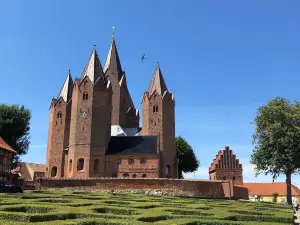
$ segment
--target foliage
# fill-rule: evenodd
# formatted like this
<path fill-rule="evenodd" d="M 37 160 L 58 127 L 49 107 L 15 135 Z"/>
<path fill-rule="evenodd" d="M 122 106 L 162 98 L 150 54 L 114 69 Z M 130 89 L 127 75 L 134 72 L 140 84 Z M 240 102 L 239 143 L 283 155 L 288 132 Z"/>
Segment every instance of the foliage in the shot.
<path fill-rule="evenodd" d="M 193 149 L 185 139 L 180 136 L 179 136 L 177 137 L 176 138 L 176 148 L 178 163 L 178 174 L 180 178 L 183 178 L 183 172 L 185 173 L 189 173 L 193 172 L 197 170 L 199 166 L 199 162 L 196 157 L 195 153 Z"/>
<path fill-rule="evenodd" d="M 273 198 L 273 202 L 276 203 L 277 201 L 278 195 L 280 195 L 276 192 L 275 192 L 272 194 Z"/>
<path fill-rule="evenodd" d="M 291 174 L 299 172 L 300 166 L 300 103 L 296 102 L 292 104 L 286 99 L 277 97 L 258 109 L 257 115 L 254 121 L 256 128 L 255 133 L 253 136 L 253 142 L 255 146 L 251 158 L 251 163 L 255 164 L 256 175 L 262 173 L 272 175 L 274 180 L 283 173 L 286 177 L 287 189 L 287 199 L 289 204 L 292 204 L 291 191 Z"/>
<path fill-rule="evenodd" d="M 152 196 L 140 194 L 121 194 L 113 195 L 108 193 L 61 190 L 57 190 L 49 191 L 27 191 L 23 194 L 18 195 L 4 194 L 0 194 L 0 225 L 23 225 L 27 224 L 44 225 L 92 225 L 109 224 L 113 225 L 120 224 L 125 224 L 136 225 L 153 223 L 157 224 L 166 225 L 176 224 L 183 225 L 229 225 L 233 224 L 238 225 L 274 225 L 291 224 L 293 221 L 293 210 L 288 206 L 270 203 L 225 200 L 219 199 L 208 199 L 165 196 Z M 47 204 L 45 200 L 53 200 Z M 150 204 L 153 208 L 147 208 Z M 112 204 L 116 202 L 120 204 Z"/>
<path fill-rule="evenodd" d="M 13 166 L 17 165 L 19 161 L 19 156 L 27 153 L 30 142 L 29 139 L 31 112 L 23 106 L 0 104 L 0 135 L 12 148 L 16 150 L 17 154 L 14 158 L 13 162 Z"/>

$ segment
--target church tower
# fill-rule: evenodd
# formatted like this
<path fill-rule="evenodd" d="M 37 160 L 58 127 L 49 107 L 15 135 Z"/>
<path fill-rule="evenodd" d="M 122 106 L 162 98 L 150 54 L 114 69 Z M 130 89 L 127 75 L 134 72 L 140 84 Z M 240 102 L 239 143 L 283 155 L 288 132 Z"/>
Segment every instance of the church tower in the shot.
<path fill-rule="evenodd" d="M 144 94 L 142 102 L 142 134 L 148 136 L 158 136 L 159 140 L 160 169 L 160 177 L 178 178 L 178 173 L 175 141 L 175 102 L 173 94 L 169 93 L 161 71 L 159 65 L 158 65 L 155 70 L 150 84 L 148 90 Z"/>
<path fill-rule="evenodd" d="M 112 99 L 112 93 L 110 81 L 105 78 L 96 49 L 94 49 L 86 66 L 82 74 L 81 78 L 75 80 L 72 97 L 71 123 L 70 130 L 70 134 L 68 154 L 68 177 L 96 177 L 105 176 L 105 153 L 110 139 Z"/>
<path fill-rule="evenodd" d="M 119 125 L 123 128 L 138 128 L 139 124 L 139 117 L 138 110 L 135 108 L 132 100 L 127 86 L 127 82 L 125 73 L 122 69 L 114 37 L 113 37 L 103 70 L 107 79 L 111 81 L 112 87 L 112 116 L 111 125 Z"/>
<path fill-rule="evenodd" d="M 71 111 L 71 102 L 73 82 L 70 72 L 69 72 L 61 89 L 57 98 L 52 100 L 50 108 L 50 120 L 48 132 L 48 136 L 47 155 L 46 161 L 47 167 L 46 172 L 46 176 L 51 176 L 62 177 L 65 175 L 65 171 L 64 167 L 66 159 L 66 155 L 64 149 L 66 149 L 69 144 L 70 121 Z"/>

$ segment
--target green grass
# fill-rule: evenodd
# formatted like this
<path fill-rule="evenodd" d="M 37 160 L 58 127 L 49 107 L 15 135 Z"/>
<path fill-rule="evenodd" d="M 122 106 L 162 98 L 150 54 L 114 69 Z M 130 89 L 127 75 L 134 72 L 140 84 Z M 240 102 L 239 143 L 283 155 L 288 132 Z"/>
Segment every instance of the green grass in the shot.
<path fill-rule="evenodd" d="M 107 193 L 54 190 L 52 191 L 29 191 L 22 194 L 0 194 L 0 225 L 21 225 L 28 224 L 43 225 L 47 224 L 52 225 L 97 225 L 108 224 L 112 225 L 125 224 L 135 225 L 138 224 L 162 224 L 169 225 L 173 224 L 186 225 L 228 225 L 232 224 L 239 225 L 272 225 L 293 224 L 293 212 L 291 207 L 270 203 L 258 203 L 243 201 L 238 201 L 219 199 L 211 199 L 184 197 L 151 196 L 135 194 L 118 194 L 114 195 Z"/>

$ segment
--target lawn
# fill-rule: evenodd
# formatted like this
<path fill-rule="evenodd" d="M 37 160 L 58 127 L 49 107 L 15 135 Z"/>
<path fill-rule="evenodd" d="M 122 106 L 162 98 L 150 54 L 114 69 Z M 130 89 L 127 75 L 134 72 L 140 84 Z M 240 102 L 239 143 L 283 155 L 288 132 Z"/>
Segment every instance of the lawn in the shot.
<path fill-rule="evenodd" d="M 23 194 L 0 194 L 0 225 L 15 225 L 31 224 L 40 225 L 44 224 L 55 225 L 89 225 L 112 224 L 151 224 L 151 223 L 164 225 L 176 224 L 195 225 L 199 224 L 204 225 L 225 225 L 230 224 L 251 225 L 255 224 L 260 225 L 272 225 L 293 224 L 293 213 L 291 207 L 270 203 L 256 203 L 244 201 L 240 201 L 186 197 L 151 196 L 135 194 L 118 194 L 114 195 L 109 193 L 73 191 L 28 191 Z"/>

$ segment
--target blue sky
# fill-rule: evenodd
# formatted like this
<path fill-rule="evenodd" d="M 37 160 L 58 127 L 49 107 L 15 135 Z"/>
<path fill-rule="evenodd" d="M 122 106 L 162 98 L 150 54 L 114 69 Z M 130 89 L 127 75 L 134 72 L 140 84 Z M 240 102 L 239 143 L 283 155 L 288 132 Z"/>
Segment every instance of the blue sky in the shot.
<path fill-rule="evenodd" d="M 69 68 L 74 78 L 81 74 L 95 43 L 103 66 L 111 41 L 111 27 L 115 25 L 116 41 L 123 68 L 126 72 L 128 84 L 135 105 L 141 110 L 141 98 L 149 83 L 157 62 L 159 62 L 169 89 L 176 96 L 176 134 L 185 137 L 194 148 L 202 166 L 195 174 L 197 178 L 208 179 L 208 168 L 218 150 L 229 145 L 244 165 L 244 181 L 272 181 L 270 177 L 260 176 L 256 179 L 253 173 L 253 165 L 248 164 L 252 150 L 251 137 L 255 128 L 250 123 L 254 119 L 257 108 L 276 96 L 300 100 L 299 84 L 300 80 L 300 1 L 294 1 L 179 1 L 139 0 L 125 1 L 61 1 L 19 1 L 0 1 L 0 64 L 1 88 L 0 103 L 23 104 L 32 110 L 31 133 L 31 144 L 28 154 L 22 158 L 28 162 L 45 163 L 50 100 L 59 92 Z M 300 176 L 293 176 L 293 182 L 300 186 Z M 141 55 L 146 53 L 146 60 L 141 64 Z M 193 173 L 186 177 L 194 177 Z"/>

